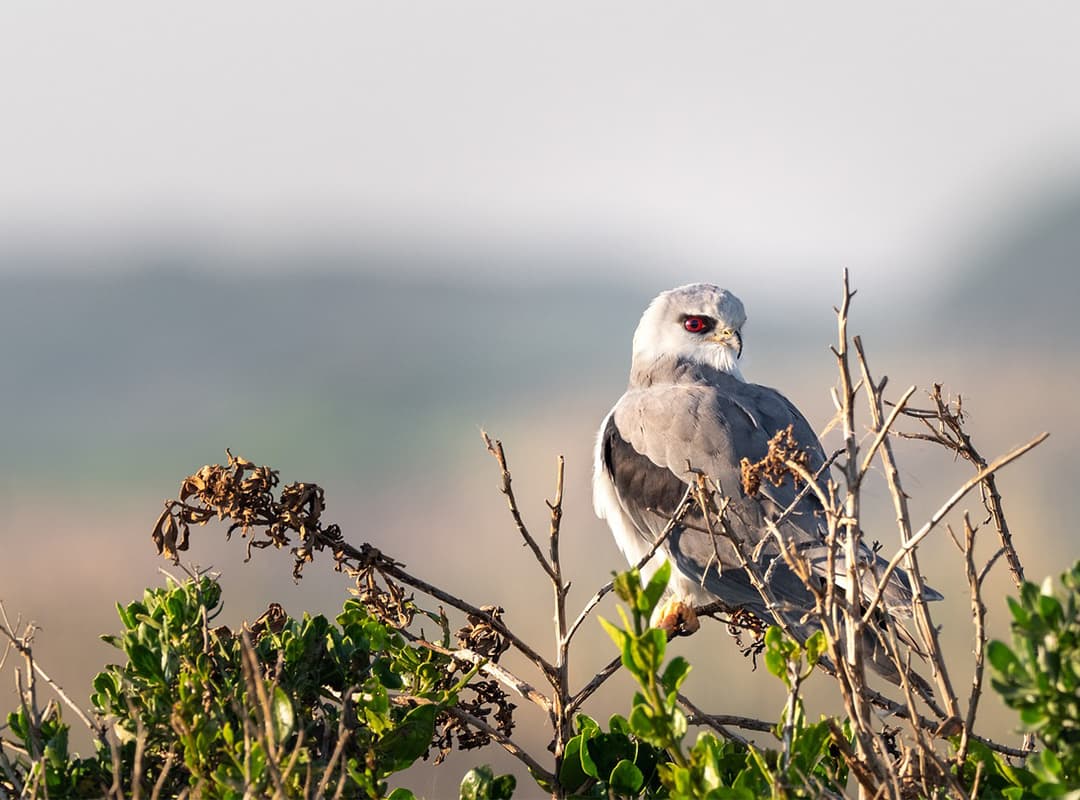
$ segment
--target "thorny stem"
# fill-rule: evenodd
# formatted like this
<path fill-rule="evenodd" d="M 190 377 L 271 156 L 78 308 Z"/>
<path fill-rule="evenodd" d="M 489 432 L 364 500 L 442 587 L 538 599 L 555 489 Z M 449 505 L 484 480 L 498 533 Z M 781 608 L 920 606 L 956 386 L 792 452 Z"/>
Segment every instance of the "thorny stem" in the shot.
<path fill-rule="evenodd" d="M 789 623 L 780 612 L 780 607 L 767 583 L 759 573 L 756 565 L 752 560 L 752 555 L 746 551 L 745 543 L 727 526 L 726 515 L 729 503 L 727 498 L 721 496 L 720 504 L 714 503 L 714 498 L 719 495 L 719 488 L 706 476 L 698 474 L 696 484 L 692 484 L 699 507 L 702 512 L 705 528 L 710 540 L 716 543 L 717 537 L 722 536 L 729 541 L 738 560 L 739 566 L 746 574 L 751 584 L 758 593 L 773 618 L 773 622 L 790 637 L 795 638 Z M 714 528 L 713 519 L 718 527 Z"/>
<path fill-rule="evenodd" d="M 553 563 L 546 560 L 538 544 L 528 530 L 521 515 L 512 487 L 512 477 L 508 467 L 501 441 L 491 439 L 486 432 L 481 431 L 481 435 L 487 449 L 496 459 L 500 467 L 502 482 L 500 489 L 501 493 L 506 497 L 509 510 L 519 533 L 544 571 L 553 582 L 557 581 L 556 568 Z M 560 462 L 560 477 L 562 467 Z"/>
<path fill-rule="evenodd" d="M 567 631 L 566 599 L 569 587 L 563 580 L 560 552 L 560 536 L 564 483 L 564 458 L 560 455 L 557 462 L 555 498 L 547 503 L 550 513 L 549 546 L 551 571 L 550 575 L 554 594 L 555 614 L 555 640 L 556 654 L 553 705 L 555 728 L 555 774 L 560 774 L 564 751 L 572 730 L 572 714 L 569 710 L 570 700 L 569 677 L 569 642 Z M 553 797 L 562 795 L 561 787 L 556 787 Z"/>
<path fill-rule="evenodd" d="M 844 269 L 842 282 L 843 292 L 841 306 L 837 309 L 838 347 L 832 349 L 837 361 L 840 383 L 840 413 L 845 447 L 845 462 L 843 466 L 847 487 L 844 505 L 845 516 L 843 545 L 845 557 L 846 587 L 844 609 L 846 643 L 844 657 L 853 681 L 853 691 L 850 698 L 852 715 L 859 733 L 857 741 L 859 755 L 865 759 L 870 754 L 870 741 L 864 732 L 869 728 L 869 707 L 861 690 L 865 685 L 865 674 L 862 635 L 864 620 L 859 617 L 858 610 L 862 606 L 859 569 L 861 534 L 858 523 L 860 510 L 860 482 L 862 477 L 858 464 L 858 446 L 854 422 L 854 395 L 849 358 L 847 324 L 850 302 L 854 294 L 849 285 L 848 271 Z M 871 762 L 877 773 L 877 759 Z M 878 778 L 885 779 L 884 775 L 879 773 Z"/>
<path fill-rule="evenodd" d="M 775 728 L 777 723 L 745 716 L 718 714 L 709 714 L 703 711 L 684 695 L 680 693 L 676 695 L 680 704 L 690 712 L 687 719 L 688 723 L 692 725 L 706 725 L 712 727 L 727 737 L 738 741 L 743 738 L 729 732 L 724 726 L 732 726 L 754 731 L 771 733 Z"/>
<path fill-rule="evenodd" d="M 899 472 L 888 436 L 891 428 L 915 390 L 912 385 L 894 407 L 887 420 L 883 420 L 883 408 L 881 392 L 885 379 L 878 386 L 871 377 L 868 362 L 859 337 L 855 337 L 854 341 L 864 381 L 872 422 L 878 433 L 874 444 L 880 446 L 880 456 L 894 505 L 901 544 L 906 546 L 911 538 L 911 526 L 906 494 L 903 490 Z M 957 720 L 960 713 L 956 696 L 941 649 L 937 628 L 934 624 L 925 597 L 925 587 L 915 550 L 908 550 L 904 557 L 910 583 L 914 616 L 929 655 L 933 661 L 935 674 L 950 717 Z M 866 465 L 871 457 L 868 453 Z"/>
<path fill-rule="evenodd" d="M 935 404 L 935 410 L 911 409 L 904 410 L 906 415 L 922 421 L 931 431 L 931 435 L 919 434 L 900 434 L 906 438 L 924 438 L 950 449 L 973 464 L 977 470 L 985 470 L 987 462 L 975 447 L 970 436 L 963 428 L 963 414 L 958 397 L 955 411 L 951 411 L 949 404 L 941 397 L 941 384 L 935 384 L 930 395 Z M 1001 496 L 997 488 L 995 475 L 990 474 L 983 481 L 983 500 L 998 532 L 1002 547 L 1017 589 L 1021 588 L 1025 580 L 1024 569 L 1012 541 L 1011 532 L 1004 512 Z M 938 422 L 937 429 L 931 423 L 931 419 Z"/>
<path fill-rule="evenodd" d="M 981 598 L 982 580 L 986 573 L 980 575 L 976 573 L 974 554 L 976 528 L 971 524 L 968 514 L 964 513 L 963 528 L 964 534 L 963 549 L 966 577 L 969 584 L 975 643 L 975 662 L 967 713 L 957 752 L 956 761 L 958 767 L 962 766 L 966 759 L 979 702 L 981 696 L 986 642 L 985 623 L 986 607 Z"/>
<path fill-rule="evenodd" d="M 1038 445 L 1050 435 L 1044 432 L 1025 444 L 996 459 L 961 486 L 901 548 L 891 560 L 881 574 L 876 589 L 876 595 L 868 607 L 863 619 L 867 620 L 876 608 L 891 575 L 909 551 L 915 548 L 941 521 L 970 490 L 981 483 L 985 479 Z"/>

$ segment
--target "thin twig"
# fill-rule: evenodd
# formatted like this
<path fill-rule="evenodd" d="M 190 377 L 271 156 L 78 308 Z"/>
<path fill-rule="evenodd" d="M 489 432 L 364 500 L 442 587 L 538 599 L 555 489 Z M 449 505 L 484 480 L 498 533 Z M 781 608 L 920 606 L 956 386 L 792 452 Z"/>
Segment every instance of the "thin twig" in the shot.
<path fill-rule="evenodd" d="M 841 654 L 834 645 L 831 649 L 837 659 L 837 666 L 845 678 L 840 683 L 845 703 L 855 726 L 856 742 L 856 756 L 876 775 L 878 786 L 888 786 L 890 794 L 894 795 L 891 767 L 875 755 L 876 737 L 870 725 L 869 708 L 864 692 L 866 686 L 865 657 L 863 650 L 863 628 L 865 624 L 858 611 L 862 604 L 862 589 L 859 572 L 859 556 L 862 549 L 860 519 L 861 501 L 859 487 L 861 476 L 858 464 L 858 441 L 856 436 L 854 398 L 859 387 L 853 385 L 849 356 L 848 321 L 850 302 L 856 292 L 850 290 L 848 270 L 843 271 L 842 304 L 836 311 L 838 345 L 832 351 L 836 359 L 840 383 L 839 396 L 845 455 L 843 469 L 847 490 L 844 497 L 843 512 L 844 520 L 829 523 L 835 534 L 842 525 L 844 532 L 842 543 L 845 561 L 845 596 L 841 608 L 846 644 Z M 828 611 L 834 627 L 838 624 L 837 605 L 831 605 Z M 829 591 L 829 603 L 836 603 L 835 589 Z M 833 575 L 829 575 L 829 583 L 835 583 Z"/>
<path fill-rule="evenodd" d="M 912 385 L 904 393 L 894 407 L 887 419 L 882 423 L 876 418 L 874 422 L 877 432 L 873 441 L 864 456 L 862 464 L 859 470 L 860 480 L 868 471 L 879 448 L 886 440 L 896 420 L 905 407 L 907 402 L 917 389 L 916 385 Z M 854 341 L 861 365 L 865 363 L 865 355 L 862 348 L 860 337 L 856 336 Z M 866 395 L 871 401 L 872 414 L 875 407 L 874 399 L 880 399 L 879 388 L 872 388 Z M 868 374 L 864 376 L 866 385 L 875 387 Z"/>
<path fill-rule="evenodd" d="M 975 447 L 970 437 L 962 426 L 963 415 L 961 398 L 957 398 L 955 412 L 951 408 L 951 404 L 942 397 L 940 384 L 935 384 L 930 394 L 935 406 L 934 410 L 908 409 L 903 412 L 908 416 L 922 420 L 932 435 L 900 433 L 906 438 L 923 438 L 945 447 L 970 462 L 978 470 L 986 468 L 987 462 Z M 1025 580 L 1024 569 L 1013 544 L 1011 532 L 1004 512 L 1002 499 L 997 487 L 995 476 L 989 474 L 983 483 L 983 501 L 998 533 L 1016 588 L 1021 588 Z M 937 429 L 932 425 L 931 420 L 938 423 Z"/>
<path fill-rule="evenodd" d="M 493 614 L 469 603 L 424 580 L 410 574 L 396 564 L 379 564 L 379 570 L 401 582 L 470 615 L 477 616 L 503 636 L 517 649 L 537 666 L 550 680 L 555 673 L 555 667 L 531 646 L 509 629 L 506 624 Z"/>
<path fill-rule="evenodd" d="M 868 362 L 860 337 L 855 337 L 854 341 L 861 370 L 868 389 L 866 394 L 873 423 L 879 432 L 875 443 L 880 446 L 880 455 L 893 503 L 902 545 L 906 545 L 911 537 L 911 526 L 906 494 L 901 483 L 900 474 L 888 436 L 892 426 L 905 407 L 907 401 L 915 390 L 913 385 L 895 405 L 888 418 L 883 421 L 883 407 L 882 396 L 871 376 Z M 934 675 L 951 718 L 959 719 L 959 706 L 944 656 L 941 650 L 937 627 L 933 622 L 925 597 L 925 586 L 915 550 L 908 550 L 904 560 L 912 596 L 912 610 L 929 658 L 934 666 Z"/>
<path fill-rule="evenodd" d="M 957 751 L 956 762 L 959 767 L 966 761 L 970 737 L 973 730 L 982 688 L 986 642 L 985 621 L 986 607 L 982 600 L 982 579 L 988 573 L 985 569 L 981 575 L 976 573 L 974 555 L 976 529 L 971 523 L 967 513 L 963 517 L 965 573 L 969 584 L 975 643 L 974 651 L 975 661 L 966 717 Z"/>
<path fill-rule="evenodd" d="M 987 476 L 991 475 L 1043 442 L 1050 435 L 1044 432 L 1025 444 L 998 458 L 966 482 L 938 509 L 924 525 L 896 554 L 882 573 L 877 586 L 876 594 L 863 616 L 864 621 L 868 620 L 874 611 L 893 572 L 904 558 L 906 553 L 918 545 L 971 489 L 980 484 Z"/>
<path fill-rule="evenodd" d="M 498 681 L 537 706 L 550 716 L 553 712 L 550 699 L 530 684 L 500 665 L 481 655 L 467 648 L 447 648 L 429 641 L 406 630 L 397 631 L 412 643 L 440 654 L 464 660 L 480 667 L 480 672 Z"/>
<path fill-rule="evenodd" d="M 617 671 L 621 664 L 621 655 L 610 661 L 572 697 L 568 707 L 568 712 L 573 713 L 609 678 Z"/>
<path fill-rule="evenodd" d="M 509 510 L 519 533 L 549 578 L 555 580 L 555 574 L 553 566 L 544 556 L 538 544 L 527 529 L 519 509 L 512 487 L 512 477 L 508 467 L 507 462 L 501 441 L 491 439 L 486 432 L 481 431 L 481 435 L 488 452 L 492 454 L 498 463 L 501 473 L 502 483 L 500 489 L 501 493 L 506 497 Z"/>
<path fill-rule="evenodd" d="M 567 635 L 567 621 L 566 600 L 568 587 L 563 578 L 559 543 L 562 518 L 562 509 L 564 486 L 564 458 L 560 455 L 557 461 L 555 497 L 547 504 L 550 513 L 549 536 L 549 564 L 555 610 L 554 619 L 555 648 L 556 652 L 552 702 L 553 707 L 555 774 L 561 773 L 564 751 L 572 733 L 572 714 L 569 710 L 570 697 L 569 678 L 569 641 Z"/>

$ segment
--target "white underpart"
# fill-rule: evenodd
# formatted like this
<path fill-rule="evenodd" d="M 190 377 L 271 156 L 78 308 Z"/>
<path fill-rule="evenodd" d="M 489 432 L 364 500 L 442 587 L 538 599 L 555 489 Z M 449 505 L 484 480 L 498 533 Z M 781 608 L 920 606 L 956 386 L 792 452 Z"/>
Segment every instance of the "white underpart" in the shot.
<path fill-rule="evenodd" d="M 603 434 L 615 409 L 603 419 L 594 450 L 593 498 L 595 514 L 607 522 L 621 551 L 631 566 L 637 565 L 653 545 L 640 533 L 621 505 L 614 485 L 603 461 Z M 713 598 L 695 582 L 685 577 L 673 564 L 672 576 L 669 585 L 669 592 L 679 599 L 685 599 L 697 604 L 705 604 Z M 649 580 L 668 555 L 661 546 L 641 569 L 642 578 Z"/>

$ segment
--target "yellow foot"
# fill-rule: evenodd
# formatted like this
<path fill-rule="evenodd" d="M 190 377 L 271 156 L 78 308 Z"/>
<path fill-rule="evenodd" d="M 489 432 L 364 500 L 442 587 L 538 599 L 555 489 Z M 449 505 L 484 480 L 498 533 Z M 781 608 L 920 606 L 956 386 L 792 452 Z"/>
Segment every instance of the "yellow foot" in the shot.
<path fill-rule="evenodd" d="M 655 626 L 660 628 L 667 632 L 669 639 L 678 636 L 689 635 L 697 631 L 701 626 L 692 604 L 684 598 L 672 597 L 663 604 L 654 614 Z"/>

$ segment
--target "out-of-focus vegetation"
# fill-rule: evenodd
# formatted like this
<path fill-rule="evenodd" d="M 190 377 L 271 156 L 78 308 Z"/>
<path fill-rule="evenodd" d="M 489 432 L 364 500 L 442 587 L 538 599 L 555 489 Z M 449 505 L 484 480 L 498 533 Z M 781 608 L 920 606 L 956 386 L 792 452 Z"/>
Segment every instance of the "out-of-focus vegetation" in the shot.
<path fill-rule="evenodd" d="M 278 609 L 239 633 L 210 625 L 220 608 L 221 586 L 204 575 L 146 590 L 143 600 L 117 606 L 123 631 L 104 638 L 124 655 L 123 664 L 108 665 L 94 680 L 93 708 L 99 720 L 95 754 L 84 759 L 69 749 L 69 727 L 55 701 L 41 709 L 31 700 L 8 714 L 0 741 L 0 797 L 121 798 L 138 796 L 227 798 L 349 796 L 403 800 L 414 797 L 396 775 L 416 761 L 454 746 L 476 746 L 452 711 L 486 715 L 490 709 L 462 702 L 460 693 L 479 670 L 429 648 L 412 645 L 352 599 L 333 622 L 321 616 L 291 619 Z M 679 656 L 665 662 L 666 633 L 647 625 L 671 572 L 665 566 L 644 586 L 635 570 L 618 577 L 615 590 L 628 606 L 621 625 L 605 624 L 638 688 L 628 716 L 613 715 L 606 731 L 591 717 L 579 715 L 555 784 L 541 779 L 542 791 L 584 798 L 821 798 L 847 793 L 854 741 L 849 728 L 835 717 L 808 722 L 798 691 L 826 647 L 819 631 L 803 648 L 772 627 L 766 637 L 765 662 L 791 694 L 773 733 L 778 749 L 766 749 L 705 731 L 687 745 L 688 723 L 677 694 L 692 665 Z M 1026 583 L 1018 600 L 1010 597 L 1015 643 L 992 642 L 987 650 L 996 674 L 994 685 L 1043 747 L 1021 763 L 975 743 L 956 773 L 973 798 L 1073 797 L 1080 789 L 1076 706 L 1080 652 L 1080 562 L 1062 577 L 1063 592 Z M 482 765 L 464 776 L 459 794 L 463 800 L 509 800 L 517 782 Z M 945 785 L 928 795 L 913 780 L 906 797 L 953 796 Z M 442 646 L 451 646 L 445 626 Z"/>

